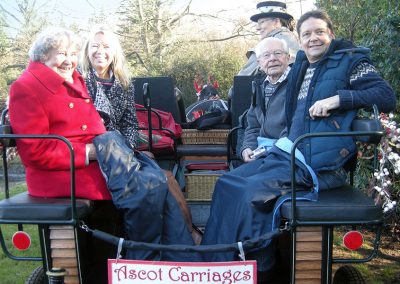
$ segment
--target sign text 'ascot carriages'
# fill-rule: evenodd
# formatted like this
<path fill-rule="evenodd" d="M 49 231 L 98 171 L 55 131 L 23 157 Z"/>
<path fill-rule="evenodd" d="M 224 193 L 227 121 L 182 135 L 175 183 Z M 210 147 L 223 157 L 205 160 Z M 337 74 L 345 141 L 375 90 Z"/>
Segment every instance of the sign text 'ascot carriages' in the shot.
<path fill-rule="evenodd" d="M 147 284 L 155 283 L 166 284 L 186 283 L 229 284 L 235 283 L 242 284 L 253 284 L 257 283 L 256 270 L 256 261 L 216 262 L 211 263 L 207 262 L 196 262 L 192 263 L 186 262 L 139 261 L 135 260 L 120 260 L 110 259 L 108 262 L 108 278 L 109 284 L 136 284 L 140 283 Z"/>

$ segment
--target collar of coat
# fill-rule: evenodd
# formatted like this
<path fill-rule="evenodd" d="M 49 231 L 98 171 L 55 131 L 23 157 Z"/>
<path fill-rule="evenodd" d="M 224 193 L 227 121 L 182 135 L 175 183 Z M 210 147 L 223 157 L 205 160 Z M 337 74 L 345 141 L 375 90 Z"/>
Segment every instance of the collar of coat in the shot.
<path fill-rule="evenodd" d="M 264 81 L 268 81 L 267 82 L 272 84 L 275 85 L 282 83 L 287 77 L 289 72 L 291 68 L 291 66 L 287 66 L 286 70 L 284 72 L 275 83 L 271 83 L 271 80 L 269 75 L 268 74 Z"/>
<path fill-rule="evenodd" d="M 28 65 L 27 71 L 31 73 L 38 81 L 52 93 L 54 94 L 59 92 L 60 88 L 65 87 L 73 89 L 79 95 L 84 98 L 89 98 L 83 79 L 79 73 L 75 69 L 72 76 L 74 83 L 69 83 L 63 78 L 44 64 L 40 62 L 30 62 L 29 67 Z"/>
<path fill-rule="evenodd" d="M 370 49 L 364 47 L 360 47 L 356 46 L 350 41 L 343 39 L 333 39 L 331 42 L 329 47 L 327 51 L 323 57 L 317 62 L 314 64 L 318 65 L 323 62 L 324 62 L 328 59 L 339 60 L 347 53 L 363 53 L 367 55 L 369 57 L 370 53 Z M 303 50 L 299 50 L 296 56 L 296 62 L 301 61 L 308 60 L 304 51 Z"/>

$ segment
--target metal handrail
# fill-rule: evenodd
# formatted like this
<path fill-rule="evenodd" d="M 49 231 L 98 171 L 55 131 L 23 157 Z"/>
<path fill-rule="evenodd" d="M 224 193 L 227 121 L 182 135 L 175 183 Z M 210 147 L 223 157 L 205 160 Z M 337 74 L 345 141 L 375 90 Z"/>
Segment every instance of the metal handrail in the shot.
<path fill-rule="evenodd" d="M 307 138 L 326 137 L 344 137 L 353 136 L 351 137 L 360 136 L 358 137 L 365 136 L 381 136 L 381 138 L 385 134 L 383 130 L 377 131 L 359 131 L 337 132 L 328 132 L 310 133 L 304 134 L 297 138 L 294 142 L 292 146 L 290 155 L 291 159 L 291 186 L 292 190 L 291 195 L 292 200 L 291 201 L 292 204 L 291 209 L 291 225 L 295 226 L 299 224 L 304 225 L 310 225 L 315 224 L 315 222 L 307 221 L 300 221 L 296 219 L 296 189 L 295 191 L 296 186 L 295 167 L 296 167 L 295 162 L 296 159 L 295 154 L 295 150 L 298 144 L 303 140 Z"/>
<path fill-rule="evenodd" d="M 56 135 L 49 135 L 27 134 L 0 134 L 0 139 L 54 139 L 59 140 L 63 142 L 67 145 L 70 155 L 70 183 L 71 181 L 70 187 L 71 197 L 70 195 L 71 203 L 71 218 L 68 220 L 64 220 L 60 221 L 56 220 L 40 220 L 34 221 L 20 222 L 25 224 L 68 224 L 75 225 L 76 223 L 77 210 L 76 209 L 76 198 L 75 194 L 76 190 L 75 185 L 75 156 L 72 144 L 69 140 L 62 136 Z M 18 224 L 19 222 L 13 221 L 2 220 L 1 223 L 6 224 Z"/>

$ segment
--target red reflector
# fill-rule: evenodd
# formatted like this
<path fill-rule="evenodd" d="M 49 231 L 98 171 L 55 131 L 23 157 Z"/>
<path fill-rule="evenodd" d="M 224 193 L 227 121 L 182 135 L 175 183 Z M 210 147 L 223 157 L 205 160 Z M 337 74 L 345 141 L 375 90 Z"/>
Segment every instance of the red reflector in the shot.
<path fill-rule="evenodd" d="M 345 234 L 343 238 L 343 243 L 345 247 L 351 250 L 356 250 L 360 248 L 362 246 L 363 242 L 363 237 L 361 233 L 357 231 L 350 231 Z"/>
<path fill-rule="evenodd" d="M 27 233 L 23 231 L 19 231 L 15 233 L 14 234 L 12 237 L 12 243 L 16 249 L 21 250 L 25 250 L 29 248 L 31 244 L 31 239 L 28 233 Z"/>

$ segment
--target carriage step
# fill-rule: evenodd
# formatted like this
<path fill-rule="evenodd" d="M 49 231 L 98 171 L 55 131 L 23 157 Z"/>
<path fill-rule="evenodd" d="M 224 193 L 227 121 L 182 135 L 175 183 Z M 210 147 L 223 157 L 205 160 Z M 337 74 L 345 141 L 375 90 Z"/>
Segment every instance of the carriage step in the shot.
<path fill-rule="evenodd" d="M 321 283 L 322 254 L 322 227 L 297 227 L 296 236 L 296 284 L 304 284 Z"/>
<path fill-rule="evenodd" d="M 66 269 L 67 275 L 64 279 L 64 283 L 69 284 L 80 284 L 78 269 L 77 257 L 75 243 L 75 236 L 74 227 L 70 226 L 50 226 L 50 241 L 52 264 L 53 267 L 60 267 Z"/>

